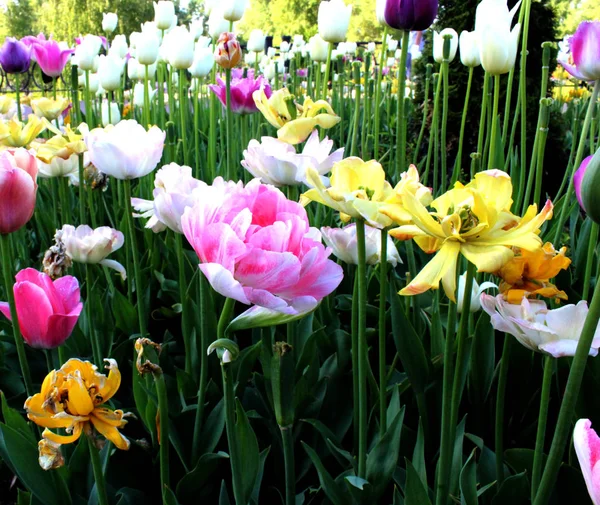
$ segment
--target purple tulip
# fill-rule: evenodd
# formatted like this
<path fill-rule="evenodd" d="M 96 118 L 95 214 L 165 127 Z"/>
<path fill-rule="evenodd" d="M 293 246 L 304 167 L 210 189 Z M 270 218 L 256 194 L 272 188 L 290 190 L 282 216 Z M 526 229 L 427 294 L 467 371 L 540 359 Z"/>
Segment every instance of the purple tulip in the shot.
<path fill-rule="evenodd" d="M 301 69 L 297 69 L 296 74 L 299 78 L 300 77 L 304 78 L 308 76 L 308 69 L 306 68 L 299 68 Z"/>
<path fill-rule="evenodd" d="M 263 89 L 267 98 L 271 96 L 271 88 L 267 80 L 261 75 L 256 80 L 249 72 L 246 78 L 237 77 L 233 76 L 231 83 L 231 108 L 234 113 L 241 114 L 247 114 L 254 113 L 258 111 L 253 98 L 253 93 L 258 90 Z M 226 88 L 226 84 L 221 78 L 217 78 L 217 84 L 208 86 L 211 90 L 219 99 L 225 108 L 226 106 L 227 95 Z"/>
<path fill-rule="evenodd" d="M 12 37 L 7 37 L 4 43 L 0 49 L 0 64 L 5 72 L 9 74 L 16 74 L 25 72 L 30 68 L 31 48 L 22 42 Z"/>
<path fill-rule="evenodd" d="M 580 166 L 575 173 L 573 177 L 573 181 L 575 193 L 580 206 L 585 213 L 585 208 L 582 199 L 582 183 L 587 167 L 591 160 L 592 160 L 593 156 L 589 156 L 583 160 Z"/>
<path fill-rule="evenodd" d="M 385 23 L 392 28 L 400 30 L 415 31 L 419 31 L 427 29 L 433 23 L 438 11 L 438 0 L 377 0 L 377 12 L 379 21 Z"/>
<path fill-rule="evenodd" d="M 62 50 L 57 42 L 51 39 L 47 39 L 41 34 L 36 37 L 24 37 L 23 42 L 30 44 L 36 61 L 42 70 L 47 76 L 55 78 L 61 75 L 69 58 L 74 51 L 73 49 L 66 49 Z"/>
<path fill-rule="evenodd" d="M 578 27 L 575 33 L 568 40 L 569 50 L 565 53 L 560 54 L 558 59 L 560 64 L 573 76 L 579 79 L 587 81 L 594 81 L 600 79 L 600 21 L 583 21 Z"/>

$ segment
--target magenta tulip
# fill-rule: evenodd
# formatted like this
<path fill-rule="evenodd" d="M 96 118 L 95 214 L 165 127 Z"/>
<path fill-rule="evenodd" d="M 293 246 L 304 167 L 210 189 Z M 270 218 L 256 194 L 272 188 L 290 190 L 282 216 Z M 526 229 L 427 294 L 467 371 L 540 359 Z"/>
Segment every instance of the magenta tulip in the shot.
<path fill-rule="evenodd" d="M 60 346 L 71 334 L 77 322 L 83 306 L 80 300 L 80 292 L 78 280 L 71 276 L 62 277 L 54 281 L 46 274 L 31 268 L 27 268 L 17 273 L 16 282 L 13 289 L 18 320 L 22 335 L 27 344 L 35 348 L 50 349 Z M 10 321 L 11 315 L 8 303 L 0 301 L 0 310 Z"/>
<path fill-rule="evenodd" d="M 41 34 L 36 37 L 27 37 L 22 40 L 32 45 L 32 49 L 35 59 L 42 70 L 46 75 L 55 78 L 61 75 L 71 55 L 75 51 L 72 49 L 61 49 L 59 45 L 55 40 L 47 39 Z"/>
<path fill-rule="evenodd" d="M 591 427 L 591 421 L 587 419 L 580 419 L 575 426 L 573 434 L 573 442 L 590 497 L 594 505 L 600 505 L 600 439 L 595 431 Z"/>
<path fill-rule="evenodd" d="M 582 198 L 582 183 L 585 173 L 586 169 L 593 157 L 590 155 L 583 160 L 580 166 L 575 173 L 573 177 L 573 181 L 575 193 L 578 201 L 581 208 L 585 213 L 585 209 Z"/>
<path fill-rule="evenodd" d="M 576 31 L 568 40 L 569 50 L 559 56 L 559 62 L 570 74 L 579 79 L 587 81 L 594 81 L 600 79 L 600 21 L 582 21 Z"/>
<path fill-rule="evenodd" d="M 37 161 L 34 155 L 25 149 L 20 148 L 12 150 L 0 151 L 0 234 L 7 234 L 16 231 L 26 224 L 32 217 L 36 203 L 37 183 Z"/>
<path fill-rule="evenodd" d="M 231 108 L 234 113 L 243 114 L 247 114 L 254 113 L 258 111 L 253 98 L 253 93 L 258 90 L 263 89 L 267 98 L 271 96 L 271 88 L 266 79 L 261 75 L 255 80 L 253 74 L 249 73 L 246 78 L 233 76 L 231 83 Z M 221 78 L 217 78 L 217 84 L 208 86 L 212 92 L 217 96 L 225 108 L 227 97 L 225 82 Z"/>
<path fill-rule="evenodd" d="M 305 209 L 298 203 L 288 200 L 280 190 L 254 179 L 245 187 L 240 183 L 227 182 L 217 177 L 212 186 L 197 189 L 195 206 L 186 210 L 182 218 L 182 231 L 200 259 L 200 268 L 213 288 L 222 295 L 253 306 L 231 323 L 235 329 L 273 325 L 299 318 L 315 309 L 322 298 L 334 291 L 343 278 L 342 268 L 329 258 L 330 252 L 321 242 L 319 230 L 310 227 Z"/>

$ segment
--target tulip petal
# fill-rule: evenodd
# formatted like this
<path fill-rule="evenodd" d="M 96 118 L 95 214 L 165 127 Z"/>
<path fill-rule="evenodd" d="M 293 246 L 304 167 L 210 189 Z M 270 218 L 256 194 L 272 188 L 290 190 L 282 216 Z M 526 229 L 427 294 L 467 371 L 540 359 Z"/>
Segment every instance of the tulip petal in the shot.
<path fill-rule="evenodd" d="M 10 321 L 12 321 L 10 307 L 8 303 L 6 302 L 0 302 L 0 312 Z"/>
<path fill-rule="evenodd" d="M 130 446 L 130 441 L 124 436 L 120 432 L 117 428 L 104 420 L 105 416 L 103 418 L 94 416 L 89 419 L 99 433 L 101 433 L 106 439 L 110 441 L 118 448 L 122 450 L 128 450 Z"/>
<path fill-rule="evenodd" d="M 50 348 L 56 348 L 65 342 L 71 335 L 74 328 L 77 323 L 83 305 L 81 302 L 78 308 L 75 309 L 76 314 L 62 315 L 64 314 L 54 314 L 49 317 L 48 322 L 48 328 L 46 338 L 46 345 Z"/>
<path fill-rule="evenodd" d="M 66 313 L 70 313 L 79 306 L 81 301 L 79 283 L 75 277 L 71 276 L 64 276 L 54 281 L 54 286 L 60 297 Z"/>
<path fill-rule="evenodd" d="M 576 424 L 573 433 L 573 442 L 590 497 L 594 505 L 600 505 L 600 470 L 599 466 L 600 452 L 600 439 L 596 433 L 591 427 L 591 421 L 587 419 L 580 419 Z"/>
<path fill-rule="evenodd" d="M 318 304 L 315 298 L 310 296 L 296 298 L 292 303 L 293 312 L 285 313 L 256 305 L 247 310 L 234 319 L 229 325 L 227 329 L 228 332 L 234 332 L 245 329 L 270 326 L 287 323 L 302 318 L 314 310 L 315 310 Z"/>
<path fill-rule="evenodd" d="M 110 268 L 116 270 L 120 275 L 122 280 L 125 281 L 127 278 L 126 271 L 123 265 L 118 262 L 114 260 L 110 260 L 106 259 L 102 260 L 99 264 L 108 268 Z"/>
<path fill-rule="evenodd" d="M 76 375 L 72 375 L 68 383 L 68 399 L 64 401 L 67 406 L 68 411 L 75 415 L 79 415 L 86 416 L 90 414 L 94 408 L 92 399 L 86 385 L 81 377 Z"/>
<path fill-rule="evenodd" d="M 19 324 L 23 337 L 30 346 L 36 348 L 50 348 L 47 343 L 46 339 L 48 328 L 48 320 L 54 312 L 46 294 L 42 288 L 30 282 L 17 282 L 14 286 L 14 292 Z"/>
<path fill-rule="evenodd" d="M 232 273 L 221 265 L 217 263 L 202 263 L 199 267 L 204 274 L 214 290 L 226 297 L 232 298 L 245 304 L 250 305 L 251 303 L 247 297 L 241 284 L 234 278 Z"/>
<path fill-rule="evenodd" d="M 53 442 L 57 444 L 68 444 L 74 442 L 80 438 L 82 431 L 84 423 L 76 423 L 73 428 L 72 434 L 64 436 L 55 433 L 46 428 L 42 434 L 42 437 Z"/>
<path fill-rule="evenodd" d="M 475 264 L 479 272 L 485 272 L 492 273 L 497 271 L 515 255 L 510 248 L 503 246 L 487 246 L 481 247 L 467 243 L 462 245 L 461 250 L 462 254 L 472 263 Z"/>

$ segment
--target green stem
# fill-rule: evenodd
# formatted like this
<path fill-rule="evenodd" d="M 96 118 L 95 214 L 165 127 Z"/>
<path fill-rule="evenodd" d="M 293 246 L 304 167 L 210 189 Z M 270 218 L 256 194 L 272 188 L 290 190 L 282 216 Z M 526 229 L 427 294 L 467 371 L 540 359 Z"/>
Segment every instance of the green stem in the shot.
<path fill-rule="evenodd" d="M 102 353 L 98 335 L 95 329 L 92 318 L 93 309 L 92 304 L 93 293 L 92 286 L 92 279 L 91 266 L 86 263 L 85 265 L 86 281 L 86 304 L 85 302 L 86 315 L 88 326 L 88 336 L 91 342 L 94 361 L 99 368 L 102 364 Z"/>
<path fill-rule="evenodd" d="M 65 177 L 59 177 L 58 180 L 59 192 L 61 207 L 61 215 L 63 223 L 71 223 L 70 214 L 70 206 L 68 188 L 68 179 Z"/>
<path fill-rule="evenodd" d="M 95 482 L 99 505 L 108 505 L 108 500 L 105 481 L 103 473 L 98 449 L 95 446 L 91 436 L 86 436 L 92 468 Z"/>
<path fill-rule="evenodd" d="M 387 44 L 388 26 L 384 24 L 384 29 L 381 50 L 379 66 L 377 73 L 377 81 L 375 90 L 374 107 L 374 158 L 378 160 L 379 154 L 379 143 L 380 121 L 381 100 L 380 96 L 381 92 L 381 88 L 383 67 L 385 63 L 385 59 L 387 51 Z M 342 75 L 340 75 L 340 80 L 342 80 Z"/>
<path fill-rule="evenodd" d="M 366 283 L 365 222 L 361 219 L 357 219 L 356 223 L 358 258 L 357 272 L 358 280 L 358 318 L 357 322 L 358 330 L 358 367 L 359 385 L 358 389 L 359 395 L 359 439 L 358 462 L 358 477 L 362 478 L 366 477 L 367 434 L 368 428 L 367 409 L 367 365 L 366 318 L 367 298 Z"/>
<path fill-rule="evenodd" d="M 386 392 L 387 388 L 386 363 L 386 322 L 387 266 L 387 249 L 388 235 L 387 230 L 381 230 L 381 250 L 379 267 L 380 281 L 379 320 L 379 396 L 380 418 L 380 438 L 384 437 L 387 427 L 387 415 Z"/>
<path fill-rule="evenodd" d="M 485 135 L 486 116 L 487 102 L 489 91 L 489 82 L 490 78 L 488 72 L 485 72 L 484 77 L 484 83 L 482 95 L 482 101 L 480 114 L 479 131 L 477 149 L 477 151 L 480 155 L 483 159 L 483 151 Z M 475 174 L 471 173 L 471 178 L 473 178 Z"/>
<path fill-rule="evenodd" d="M 328 95 L 328 86 L 330 70 L 332 53 L 333 47 L 333 43 L 329 42 L 328 45 L 328 51 L 326 65 L 325 74 L 323 84 L 323 91 L 322 89 L 323 96 L 322 98 L 326 100 Z"/>
<path fill-rule="evenodd" d="M 149 94 L 149 65 L 144 65 L 145 76 L 144 79 L 144 97 L 143 124 L 144 128 L 149 129 L 151 121 L 150 120 L 150 108 L 149 103 L 150 105 Z"/>
<path fill-rule="evenodd" d="M 538 131 L 539 138 L 538 139 L 536 163 L 535 184 L 535 189 L 533 202 L 541 206 L 541 197 L 544 159 L 546 142 L 548 136 L 549 118 L 550 109 L 548 108 L 553 99 L 545 98 L 540 100 L 540 121 Z"/>
<path fill-rule="evenodd" d="M 179 96 L 180 128 L 180 132 L 182 143 L 184 165 L 189 165 L 189 152 L 187 142 L 186 122 L 187 92 L 185 85 L 185 70 L 181 69 L 179 71 L 178 87 L 179 89 Z M 229 97 L 229 90 L 228 95 Z"/>
<path fill-rule="evenodd" d="M 434 97 L 433 112 L 432 125 L 430 131 L 428 150 L 427 155 L 425 172 L 422 180 L 423 184 L 427 184 L 431 162 L 431 155 L 437 134 L 439 110 L 439 105 L 443 75 L 437 73 L 437 82 L 434 81 L 436 90 Z M 437 190 L 437 174 L 434 173 L 434 195 Z"/>
<path fill-rule="evenodd" d="M 582 294 L 582 300 L 588 300 L 590 284 L 590 282 L 592 275 L 592 270 L 594 255 L 595 250 L 598 244 L 599 226 L 596 222 L 592 222 L 586 260 L 586 264 L 584 278 L 584 284 Z"/>
<path fill-rule="evenodd" d="M 78 156 L 78 163 L 79 185 L 79 216 L 80 224 L 85 224 L 86 220 L 85 201 L 85 188 L 84 165 L 84 154 L 80 153 Z"/>
<path fill-rule="evenodd" d="M 525 174 L 524 166 L 526 166 L 527 154 L 527 92 L 526 65 L 528 50 L 527 51 L 528 41 L 528 33 L 530 17 L 531 4 L 531 0 L 524 0 L 520 10 L 524 10 L 523 17 L 522 32 L 520 65 L 519 78 L 519 83 L 521 99 L 521 134 L 520 157 L 519 162 L 521 166 L 521 174 L 524 178 Z"/>
<path fill-rule="evenodd" d="M 502 356 L 500 363 L 496 401 L 495 430 L 495 448 L 496 470 L 496 478 L 498 485 L 498 489 L 501 486 L 504 479 L 504 463 L 503 459 L 504 449 L 504 416 L 505 394 L 508 377 L 509 364 L 511 351 L 512 336 L 505 333 Z"/>
<path fill-rule="evenodd" d="M 143 339 L 146 335 L 146 315 L 144 307 L 144 291 L 141 278 L 141 273 L 135 229 L 132 215 L 133 211 L 131 204 L 131 180 L 127 179 L 123 181 L 126 208 L 125 210 L 131 251 L 133 260 L 135 284 L 137 304 L 140 335 Z"/>
<path fill-rule="evenodd" d="M 558 418 L 550 451 L 537 494 L 532 505 L 543 505 L 547 504 L 556 480 L 564 451 L 571 429 L 571 425 L 590 349 L 597 328 L 600 315 L 600 283 L 596 283 L 591 303 L 571 366 L 570 372 Z"/>
<path fill-rule="evenodd" d="M 292 426 L 280 426 L 280 429 L 282 437 L 284 458 L 285 478 L 285 505 L 295 505 L 295 470 L 294 451 L 293 428 Z"/>
<path fill-rule="evenodd" d="M 542 388 L 540 402 L 540 407 L 534 457 L 533 461 L 531 498 L 533 502 L 538 489 L 542 468 L 544 449 L 544 445 L 550 397 L 551 381 L 554 369 L 554 357 L 547 355 L 544 360 L 544 370 Z"/>
<path fill-rule="evenodd" d="M 453 187 L 454 183 L 459 179 L 462 166 L 462 158 L 464 138 L 465 129 L 469 103 L 474 67 L 469 67 L 469 74 L 463 109 L 459 138 L 458 152 L 453 172 L 450 186 Z"/>
<path fill-rule="evenodd" d="M 166 129 L 165 128 L 165 114 L 164 91 L 164 82 L 163 65 L 167 65 L 162 62 L 157 62 L 157 78 L 158 82 L 157 91 L 159 121 L 159 125 L 162 130 Z"/>
<path fill-rule="evenodd" d="M 192 366 L 192 360 L 191 331 L 189 321 L 188 298 L 186 289 L 187 285 L 185 271 L 185 260 L 182 239 L 182 234 L 175 232 L 177 257 L 179 276 L 179 286 L 181 306 L 182 329 L 185 353 L 185 369 L 186 373 L 191 374 L 193 373 Z"/>
<path fill-rule="evenodd" d="M 196 78 L 196 90 L 194 93 L 194 98 L 193 102 L 194 106 L 194 140 L 195 162 L 195 176 L 197 179 L 201 179 L 200 166 L 200 160 L 201 158 L 199 154 L 200 152 L 200 123 L 201 109 L 200 105 L 199 92 L 201 84 L 200 78 Z M 206 177 L 206 174 L 203 175 Z"/>
<path fill-rule="evenodd" d="M 238 442 L 235 430 L 235 400 L 233 388 L 233 377 L 230 364 L 226 363 L 221 364 L 224 395 L 226 423 L 226 428 L 230 458 L 230 462 L 232 473 L 232 481 L 235 505 L 246 505 L 244 502 L 244 495 L 242 483 L 242 462 L 239 451 Z"/>
<path fill-rule="evenodd" d="M 443 58 L 442 66 L 443 82 L 443 105 L 442 116 L 441 139 L 441 166 L 442 170 L 441 175 L 441 191 L 445 193 L 447 185 L 447 128 L 449 109 L 449 57 L 451 41 L 445 35 L 444 39 Z"/>
<path fill-rule="evenodd" d="M 231 69 L 225 69 L 226 75 L 226 142 L 227 176 L 229 180 L 233 180 L 235 178 L 233 162 L 232 144 L 233 142 L 233 115 L 231 107 Z"/>
<path fill-rule="evenodd" d="M 406 161 L 406 125 L 404 105 L 404 99 L 406 87 L 406 66 L 407 60 L 409 39 L 410 31 L 403 29 L 401 41 L 401 55 L 399 64 L 399 68 L 397 96 L 398 115 L 397 130 L 396 153 L 396 177 L 399 181 L 400 175 L 405 171 Z"/>
<path fill-rule="evenodd" d="M 85 80 L 86 84 L 84 92 L 84 97 L 86 112 L 86 122 L 90 129 L 94 128 L 92 104 L 90 93 L 90 71 L 85 69 Z"/>
<path fill-rule="evenodd" d="M 15 92 L 16 96 L 17 112 L 17 116 L 19 121 L 22 122 L 23 118 L 22 117 L 21 105 L 20 96 L 20 75 L 18 74 L 14 74 L 15 76 Z"/>
<path fill-rule="evenodd" d="M 496 161 L 496 147 L 498 142 L 497 139 L 498 132 L 497 131 L 497 121 L 499 105 L 501 75 L 499 74 L 494 76 L 494 93 L 492 114 L 490 146 L 488 160 L 488 168 L 490 169 L 497 168 Z"/>
<path fill-rule="evenodd" d="M 353 65 L 354 82 L 355 102 L 354 109 L 353 128 L 352 139 L 351 143 L 350 156 L 356 156 L 358 147 L 358 138 L 360 123 L 361 97 L 360 68 L 360 65 Z"/>
<path fill-rule="evenodd" d="M 0 234 L 0 248 L 5 289 L 10 309 L 14 340 L 27 395 L 29 396 L 33 395 L 33 387 L 23 339 L 20 328 L 15 302 L 13 287 L 13 263 L 12 250 L 10 240 L 10 235 Z"/>
<path fill-rule="evenodd" d="M 358 355 L 358 275 L 355 268 L 354 273 L 354 277 L 352 298 L 351 333 L 351 356 L 352 366 L 353 388 L 353 435 L 354 451 L 357 451 L 359 443 L 359 412 L 360 408 L 359 397 Z"/>
<path fill-rule="evenodd" d="M 428 114 L 429 110 L 429 91 L 432 73 L 432 65 L 427 63 L 426 68 L 426 75 L 424 97 L 423 112 L 422 123 L 419 134 L 413 157 L 413 164 L 417 165 L 420 152 L 420 148 L 424 134 L 427 123 Z"/>
<path fill-rule="evenodd" d="M 159 429 L 159 448 L 160 470 L 161 492 L 164 505 L 167 505 L 170 501 L 166 492 L 169 487 L 170 478 L 169 463 L 169 429 L 168 402 L 166 385 L 164 375 L 161 371 L 153 373 L 158 401 Z"/>

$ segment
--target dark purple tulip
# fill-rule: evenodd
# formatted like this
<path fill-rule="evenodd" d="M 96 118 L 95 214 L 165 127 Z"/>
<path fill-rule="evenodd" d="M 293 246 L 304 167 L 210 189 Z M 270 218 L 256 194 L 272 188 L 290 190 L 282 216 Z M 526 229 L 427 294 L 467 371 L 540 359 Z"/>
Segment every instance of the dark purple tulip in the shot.
<path fill-rule="evenodd" d="M 4 43 L 0 49 L 0 64 L 5 72 L 9 74 L 15 74 L 27 72 L 30 66 L 31 48 L 22 42 L 12 37 L 7 37 Z"/>
<path fill-rule="evenodd" d="M 392 28 L 400 30 L 413 31 L 419 31 L 427 29 L 433 22 L 437 14 L 438 8 L 438 0 L 377 0 L 380 5 L 378 12 L 378 17 Z"/>

